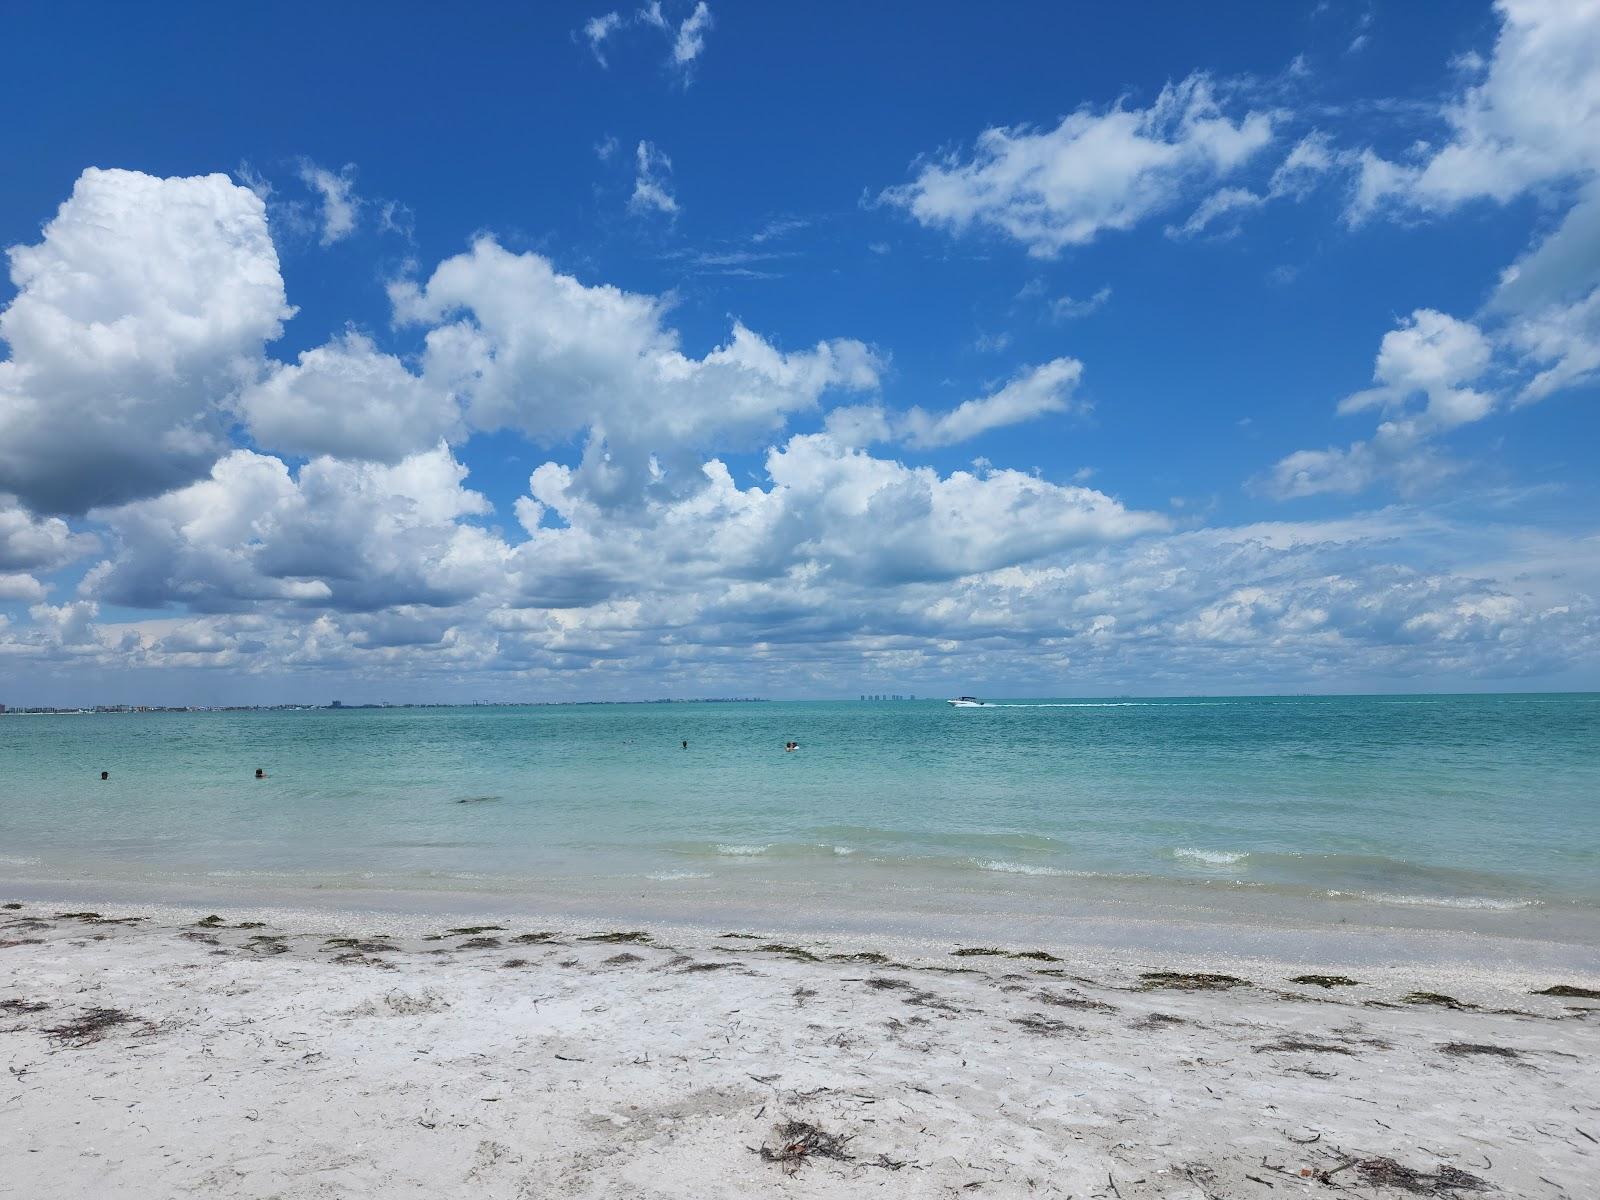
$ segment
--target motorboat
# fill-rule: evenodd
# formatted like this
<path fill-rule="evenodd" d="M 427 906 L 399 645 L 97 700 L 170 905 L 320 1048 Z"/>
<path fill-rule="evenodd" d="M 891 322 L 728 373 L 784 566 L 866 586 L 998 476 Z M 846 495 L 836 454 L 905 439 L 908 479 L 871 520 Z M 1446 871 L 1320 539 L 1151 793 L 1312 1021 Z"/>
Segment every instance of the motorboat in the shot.
<path fill-rule="evenodd" d="M 960 696 L 946 702 L 953 707 L 985 707 L 989 705 L 977 698 L 972 696 Z"/>

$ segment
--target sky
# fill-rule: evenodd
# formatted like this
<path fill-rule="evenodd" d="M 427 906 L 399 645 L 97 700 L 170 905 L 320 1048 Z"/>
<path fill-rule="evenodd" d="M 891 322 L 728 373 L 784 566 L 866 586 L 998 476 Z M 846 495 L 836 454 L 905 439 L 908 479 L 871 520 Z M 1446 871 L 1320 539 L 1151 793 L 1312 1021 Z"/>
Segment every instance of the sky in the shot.
<path fill-rule="evenodd" d="M 1600 689 L 1600 0 L 1380 4 L 1351 0 L 1255 5 L 736 5 L 726 0 L 661 0 L 639 5 L 9 5 L 1 13 L 0 246 L 0 704 L 495 701 L 723 696 L 1246 694 Z"/>

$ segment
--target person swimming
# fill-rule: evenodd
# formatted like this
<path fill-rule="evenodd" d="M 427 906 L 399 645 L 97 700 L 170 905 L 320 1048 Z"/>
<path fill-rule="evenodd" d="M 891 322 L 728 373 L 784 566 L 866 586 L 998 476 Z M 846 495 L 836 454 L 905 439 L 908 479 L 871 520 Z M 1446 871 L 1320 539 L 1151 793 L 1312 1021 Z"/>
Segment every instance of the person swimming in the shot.
<path fill-rule="evenodd" d="M 784 747 L 786 752 L 794 752 L 798 750 L 799 746 L 798 742 L 792 740 L 786 742 Z"/>
<path fill-rule="evenodd" d="M 254 776 L 257 779 L 263 779 L 267 777 L 263 769 L 259 767 L 255 769 Z"/>
<path fill-rule="evenodd" d="M 100 772 L 100 779 L 103 781 L 107 781 L 109 778 L 109 772 L 104 770 Z"/>
<path fill-rule="evenodd" d="M 683 750 L 687 750 L 688 746 L 687 740 L 683 740 L 681 743 L 681 747 Z"/>

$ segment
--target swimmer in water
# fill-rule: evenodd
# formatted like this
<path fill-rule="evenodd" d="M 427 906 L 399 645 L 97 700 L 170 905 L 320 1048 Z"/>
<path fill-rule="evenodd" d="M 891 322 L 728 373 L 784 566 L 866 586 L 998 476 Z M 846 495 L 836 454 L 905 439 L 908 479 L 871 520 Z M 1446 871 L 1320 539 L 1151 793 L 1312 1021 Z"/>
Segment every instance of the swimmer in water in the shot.
<path fill-rule="evenodd" d="M 257 779 L 263 779 L 267 777 L 264 770 L 260 768 L 256 768 L 253 776 Z"/>
<path fill-rule="evenodd" d="M 785 743 L 785 752 L 794 752 L 798 750 L 799 746 L 797 742 L 791 740 Z"/>
<path fill-rule="evenodd" d="M 687 750 L 688 746 L 687 740 L 682 740 L 681 746 L 683 750 Z"/>
<path fill-rule="evenodd" d="M 109 778 L 109 772 L 104 770 L 100 772 L 100 779 L 103 781 L 107 781 Z"/>

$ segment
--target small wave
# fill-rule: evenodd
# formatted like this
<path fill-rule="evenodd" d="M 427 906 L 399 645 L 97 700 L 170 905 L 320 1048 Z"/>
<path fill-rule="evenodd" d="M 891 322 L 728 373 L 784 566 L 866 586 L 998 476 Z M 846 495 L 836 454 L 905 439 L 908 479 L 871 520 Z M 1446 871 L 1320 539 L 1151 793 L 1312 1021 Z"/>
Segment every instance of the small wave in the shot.
<path fill-rule="evenodd" d="M 495 802 L 503 799 L 502 795 L 478 795 L 458 798 L 452 802 L 463 805 Z"/>
<path fill-rule="evenodd" d="M 1216 851 L 1184 847 L 1175 849 L 1171 853 L 1174 858 L 1188 862 L 1196 863 L 1209 867 L 1220 867 L 1236 865 L 1249 857 L 1248 852 Z"/>
<path fill-rule="evenodd" d="M 0 856 L 0 865 L 13 866 L 31 866 L 38 865 L 41 861 L 38 857 L 18 856 Z"/>
<path fill-rule="evenodd" d="M 836 856 L 850 856 L 857 852 L 855 848 L 847 846 L 837 845 L 831 846 L 831 853 Z"/>
<path fill-rule="evenodd" d="M 729 856 L 744 857 L 763 855 L 771 848 L 771 844 L 750 845 L 717 843 L 714 848 L 717 854 Z"/>
<path fill-rule="evenodd" d="M 1508 911 L 1541 906 L 1543 902 L 1533 899 L 1510 899 L 1466 896 L 1458 897 L 1428 896 L 1408 894 L 1376 892 L 1353 892 L 1330 890 L 1325 894 L 1334 898 L 1351 898 L 1387 904 L 1458 909 L 1496 911 Z"/>
<path fill-rule="evenodd" d="M 1037 876 L 1074 877 L 1086 875 L 1083 872 L 1001 860 L 974 860 L 974 865 L 983 870 L 1004 873 Z"/>
<path fill-rule="evenodd" d="M 691 879 L 712 878 L 711 872 L 688 871 L 664 871 L 649 874 L 645 877 L 653 881 L 674 881 Z"/>

